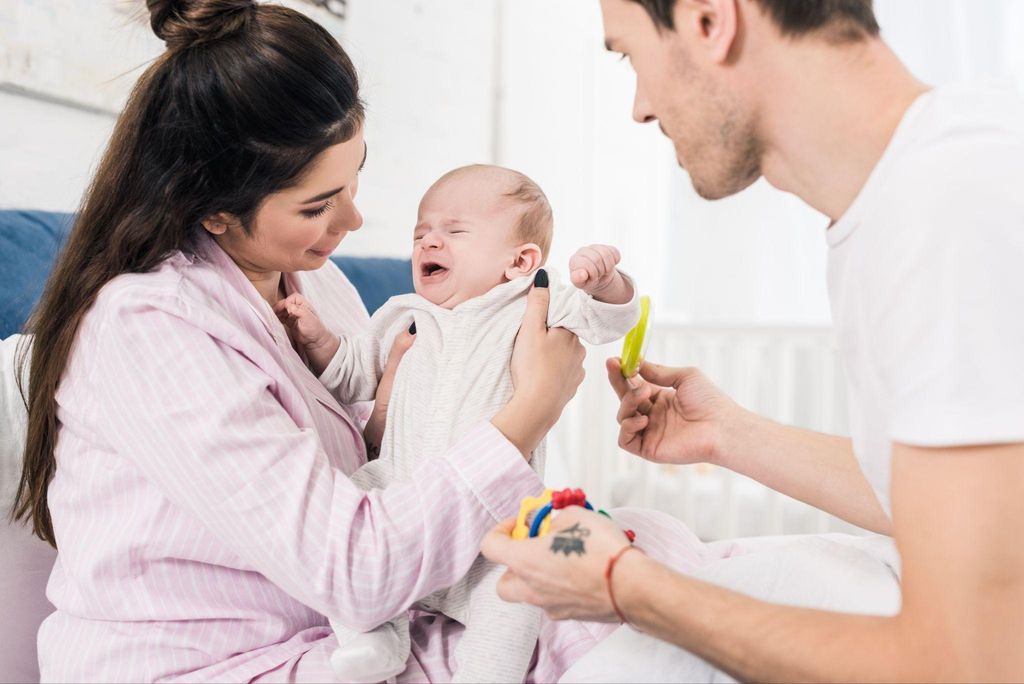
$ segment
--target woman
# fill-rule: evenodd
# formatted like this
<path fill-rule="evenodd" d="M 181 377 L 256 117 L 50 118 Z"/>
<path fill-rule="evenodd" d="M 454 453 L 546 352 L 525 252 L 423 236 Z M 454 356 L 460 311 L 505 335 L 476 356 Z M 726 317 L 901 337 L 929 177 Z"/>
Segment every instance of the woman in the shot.
<path fill-rule="evenodd" d="M 57 610 L 39 629 L 39 654 L 43 681 L 256 680 L 331 680 L 328 658 L 335 645 L 326 615 L 355 629 L 370 629 L 467 572 L 486 530 L 543 486 L 525 460 L 582 381 L 582 346 L 569 332 L 545 329 L 546 290 L 535 287 L 513 359 L 516 393 L 507 406 L 440 457 L 426 462 L 413 481 L 365 494 L 346 477 L 367 460 L 360 408 L 340 406 L 322 389 L 271 310 L 289 293 L 303 291 L 330 324 L 349 333 L 367 325 L 367 316 L 354 289 L 328 259 L 345 235 L 363 223 L 354 201 L 366 152 L 356 74 L 347 56 L 325 29 L 293 10 L 241 0 L 148 0 L 152 27 L 168 49 L 141 77 L 128 102 L 34 318 L 27 446 L 15 514 L 60 550 L 47 593 Z M 438 616 L 414 614 L 412 659 L 402 679 L 448 680 L 459 626 Z M 534 677 L 554 679 L 594 638 L 588 626 L 544 625 Z M 413 340 L 411 333 L 398 341 L 365 437 L 379 436 L 393 368 Z"/>

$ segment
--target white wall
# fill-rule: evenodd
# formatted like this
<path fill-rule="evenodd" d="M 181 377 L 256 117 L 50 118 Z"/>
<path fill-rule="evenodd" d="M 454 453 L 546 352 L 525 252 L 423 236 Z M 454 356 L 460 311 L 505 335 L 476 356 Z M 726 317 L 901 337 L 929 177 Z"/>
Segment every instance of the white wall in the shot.
<path fill-rule="evenodd" d="M 368 162 L 361 178 L 358 204 L 365 217 L 364 228 L 344 241 L 344 253 L 409 256 L 419 198 L 435 179 L 455 166 L 493 160 L 495 139 L 496 0 L 387 0 L 350 0 L 343 45 L 354 60 L 362 80 L 363 97 L 368 107 L 367 126 Z"/>
<path fill-rule="evenodd" d="M 90 179 L 91 171 L 105 146 L 115 119 L 107 114 L 86 112 L 60 105 L 0 91 L 0 208 L 29 208 L 62 211 L 74 211 Z"/>
<path fill-rule="evenodd" d="M 419 196 L 438 175 L 457 165 L 491 161 L 494 155 L 497 0 L 387 0 L 352 0 L 344 24 L 296 0 L 284 3 L 309 13 L 330 29 L 350 54 L 361 75 L 368 111 L 367 134 L 370 155 L 361 182 L 359 203 L 365 217 L 365 228 L 344 243 L 345 253 L 408 256 Z M 115 115 L 146 60 L 160 53 L 162 46 L 125 0 L 99 0 L 83 6 L 78 0 L 0 0 L 0 139 L 0 206 L 75 211 L 111 132 Z M 67 17 L 85 9 L 91 17 L 74 32 L 67 28 Z M 48 47 L 58 43 L 62 45 L 58 61 Z M 56 73 L 62 65 L 74 78 Z M 26 88 L 36 92 L 28 97 L 17 92 Z M 53 16 L 65 17 L 55 26 Z"/>

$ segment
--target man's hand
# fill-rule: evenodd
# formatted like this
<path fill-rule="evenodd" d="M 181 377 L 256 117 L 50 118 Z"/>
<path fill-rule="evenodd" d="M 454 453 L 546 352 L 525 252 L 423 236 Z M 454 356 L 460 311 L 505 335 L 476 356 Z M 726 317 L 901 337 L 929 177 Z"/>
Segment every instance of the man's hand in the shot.
<path fill-rule="evenodd" d="M 546 536 L 516 541 L 510 535 L 516 521 L 508 520 L 493 529 L 484 539 L 481 551 L 487 559 L 509 567 L 498 583 L 498 594 L 502 599 L 512 602 L 526 602 L 541 607 L 552 620 L 570 618 L 613 623 L 619 621 L 610 602 L 604 578 L 604 571 L 609 558 L 629 543 L 624 533 L 613 521 L 595 512 L 574 506 L 558 511 Z M 625 562 L 632 552 L 626 554 L 619 562 Z"/>
<path fill-rule="evenodd" d="M 685 464 L 714 461 L 722 453 L 724 437 L 730 425 L 743 417 L 742 409 L 716 387 L 699 370 L 692 368 L 671 368 L 644 361 L 638 375 L 628 380 L 623 378 L 618 358 L 610 358 L 606 363 L 609 381 L 621 401 L 617 417 L 620 426 L 619 447 L 650 461 L 661 463 Z"/>

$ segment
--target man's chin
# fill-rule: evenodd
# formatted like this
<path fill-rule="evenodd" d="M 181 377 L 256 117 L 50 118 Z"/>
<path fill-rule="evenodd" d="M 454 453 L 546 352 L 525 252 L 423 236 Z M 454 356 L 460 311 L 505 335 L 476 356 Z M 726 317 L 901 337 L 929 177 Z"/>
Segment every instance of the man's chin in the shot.
<path fill-rule="evenodd" d="M 728 177 L 714 181 L 709 181 L 696 174 L 690 173 L 691 183 L 696 193 L 703 199 L 712 201 L 726 198 L 735 195 L 749 187 L 761 177 L 760 171 L 756 171 Z"/>

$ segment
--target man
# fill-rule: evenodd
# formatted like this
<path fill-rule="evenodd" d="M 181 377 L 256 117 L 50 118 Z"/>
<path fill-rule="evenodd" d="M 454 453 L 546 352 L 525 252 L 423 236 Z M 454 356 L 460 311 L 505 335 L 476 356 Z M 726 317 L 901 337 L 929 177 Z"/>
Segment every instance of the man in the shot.
<path fill-rule="evenodd" d="M 672 571 L 626 546 L 621 530 L 600 516 L 569 508 L 554 523 L 552 537 L 573 525 L 585 548 L 578 554 L 555 553 L 550 538 L 513 542 L 506 523 L 485 539 L 484 554 L 510 567 L 498 590 L 506 600 L 534 602 L 556 618 L 626 620 L 645 634 L 683 648 L 742 680 L 1023 680 L 1024 674 L 1024 279 L 1018 273 L 1024 258 L 1024 107 L 1016 96 L 974 87 L 929 87 L 916 80 L 882 41 L 869 0 L 601 0 L 607 46 L 629 58 L 638 76 L 633 118 L 640 122 L 658 122 L 701 195 L 711 200 L 737 193 L 763 175 L 775 188 L 795 194 L 829 217 L 829 298 L 849 385 L 852 441 L 780 426 L 740 409 L 696 371 L 644 364 L 641 381 L 625 383 L 612 359 L 608 377 L 620 397 L 620 446 L 653 462 L 716 462 L 863 527 L 893 535 L 902 560 L 902 607 L 894 617 L 860 616 L 770 604 Z"/>

